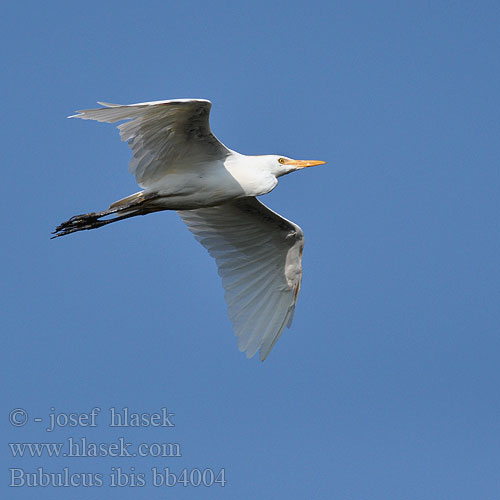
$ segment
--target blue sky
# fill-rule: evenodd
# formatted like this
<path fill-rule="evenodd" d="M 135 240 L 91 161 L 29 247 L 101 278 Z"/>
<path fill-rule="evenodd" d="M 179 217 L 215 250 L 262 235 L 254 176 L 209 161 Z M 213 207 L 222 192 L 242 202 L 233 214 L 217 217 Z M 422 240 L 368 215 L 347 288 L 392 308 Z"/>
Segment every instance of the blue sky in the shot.
<path fill-rule="evenodd" d="M 5 443 L 2 456 L 3 497 L 11 499 L 74 499 L 308 498 L 358 500 L 498 499 L 499 492 L 499 264 L 498 205 L 500 156 L 498 114 L 500 89 L 498 2 L 378 2 L 125 2 L 17 2 L 4 6 L 0 34 L 3 47 L 2 126 L 4 176 L 2 257 L 4 281 L 2 303 L 3 442 L 64 442 L 70 436 L 109 444 L 122 437 L 133 443 L 179 442 L 183 457 L 13 458 Z M 127 170 L 129 151 L 112 125 L 65 119 L 77 109 L 93 107 L 97 100 L 122 103 L 195 96 L 212 100 L 212 131 L 231 148 L 246 154 L 276 154 L 329 161 L 327 165 L 289 175 L 262 201 L 302 226 L 306 237 L 303 286 L 292 329 L 286 331 L 265 363 L 241 355 L 231 329 L 214 263 L 174 213 L 161 213 L 50 241 L 52 228 L 72 215 L 106 208 L 109 203 L 138 190 Z M 103 473 L 105 484 L 99 488 L 8 488 L 11 467 L 33 473 L 40 466 L 45 472 Z M 153 487 L 151 468 L 226 470 L 226 486 Z M 175 427 L 110 428 L 107 417 L 110 407 L 154 414 L 164 407 L 174 414 Z M 51 412 L 87 414 L 94 406 L 103 409 L 97 426 L 44 430 Z M 111 467 L 147 474 L 144 487 L 109 487 Z M 26 409 L 30 419 L 24 427 L 9 426 L 7 415 L 14 408 Z"/>

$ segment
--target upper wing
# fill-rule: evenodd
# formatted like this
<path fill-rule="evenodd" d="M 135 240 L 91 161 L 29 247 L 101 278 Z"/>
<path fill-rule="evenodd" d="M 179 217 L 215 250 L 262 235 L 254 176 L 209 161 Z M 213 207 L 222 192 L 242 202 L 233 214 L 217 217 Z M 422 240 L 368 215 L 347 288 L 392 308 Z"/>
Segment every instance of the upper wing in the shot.
<path fill-rule="evenodd" d="M 255 198 L 247 197 L 219 206 L 178 212 L 181 217 L 196 238 L 216 260 L 224 288 L 229 317 L 232 322 L 235 333 L 239 338 L 239 349 L 246 352 L 248 357 L 252 357 L 260 347 L 261 361 L 266 358 L 285 327 L 291 325 L 302 278 L 302 254 L 304 243 L 303 233 L 300 227 L 276 214 Z"/>
<path fill-rule="evenodd" d="M 124 105 L 120 105 L 98 102 L 106 108 L 81 110 L 73 117 L 111 123 L 126 120 L 130 120 L 118 127 L 122 140 L 127 141 L 133 152 L 133 157 L 130 162 L 129 169 L 142 187 L 147 187 L 165 175 L 168 170 L 186 162 L 196 162 L 197 158 L 203 161 L 215 160 L 226 157 L 229 151 L 211 132 L 209 124 L 209 117 L 211 102 L 207 100 L 179 99 Z"/>

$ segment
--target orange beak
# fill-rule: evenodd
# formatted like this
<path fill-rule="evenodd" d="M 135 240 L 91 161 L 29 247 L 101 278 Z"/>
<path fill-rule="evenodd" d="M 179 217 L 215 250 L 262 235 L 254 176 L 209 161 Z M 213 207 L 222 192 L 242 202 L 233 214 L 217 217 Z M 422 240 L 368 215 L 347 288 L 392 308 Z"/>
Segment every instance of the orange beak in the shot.
<path fill-rule="evenodd" d="M 326 162 L 325 161 L 305 160 L 286 160 L 284 164 L 287 165 L 291 165 L 297 168 L 304 168 L 309 167 L 326 164 Z"/>

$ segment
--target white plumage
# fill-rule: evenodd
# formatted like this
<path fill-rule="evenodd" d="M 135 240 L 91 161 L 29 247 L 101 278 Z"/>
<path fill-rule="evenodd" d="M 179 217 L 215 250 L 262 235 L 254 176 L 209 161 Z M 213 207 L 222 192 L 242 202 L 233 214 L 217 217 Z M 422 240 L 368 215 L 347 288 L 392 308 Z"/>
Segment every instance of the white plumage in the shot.
<path fill-rule="evenodd" d="M 278 177 L 302 168 L 325 163 L 321 161 L 300 161 L 277 155 L 245 156 L 226 148 L 211 132 L 209 124 L 210 101 L 198 99 L 182 99 L 125 105 L 100 103 L 104 108 L 83 110 L 73 117 L 111 123 L 128 120 L 118 126 L 122 140 L 128 142 L 134 154 L 128 167 L 143 190 L 116 202 L 106 211 L 75 216 L 56 228 L 55 237 L 86 229 L 91 229 L 133 216 L 164 210 L 176 210 L 195 237 L 215 258 L 225 291 L 228 313 L 239 342 L 239 349 L 251 357 L 260 349 L 260 360 L 266 359 L 285 327 L 291 325 L 302 278 L 303 233 L 300 227 L 272 211 L 254 197 L 271 191 L 277 184 Z"/>
<path fill-rule="evenodd" d="M 239 349 L 251 357 L 261 348 L 260 357 L 264 361 L 286 325 L 290 327 L 301 282 L 302 273 L 301 258 L 304 241 L 302 230 L 296 225 L 274 213 L 253 196 L 236 200 L 221 206 L 177 212 L 198 240 L 216 260 L 225 292 L 225 298 L 228 305 L 228 314 L 236 334 L 239 338 Z"/>

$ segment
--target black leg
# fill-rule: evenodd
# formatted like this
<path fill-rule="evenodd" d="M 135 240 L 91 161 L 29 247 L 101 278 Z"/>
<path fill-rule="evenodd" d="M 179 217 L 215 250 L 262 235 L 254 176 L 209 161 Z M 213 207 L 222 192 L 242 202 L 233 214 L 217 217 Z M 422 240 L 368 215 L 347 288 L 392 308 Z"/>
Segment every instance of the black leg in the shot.
<path fill-rule="evenodd" d="M 111 208 L 105 211 L 78 215 L 72 217 L 68 220 L 60 224 L 53 233 L 52 239 L 79 231 L 98 228 L 108 224 L 136 216 L 163 210 L 164 209 L 148 205 L 144 201 L 138 204 L 133 203 L 128 206 L 116 208 Z M 103 218 L 108 216 L 114 216 L 111 218 Z"/>

